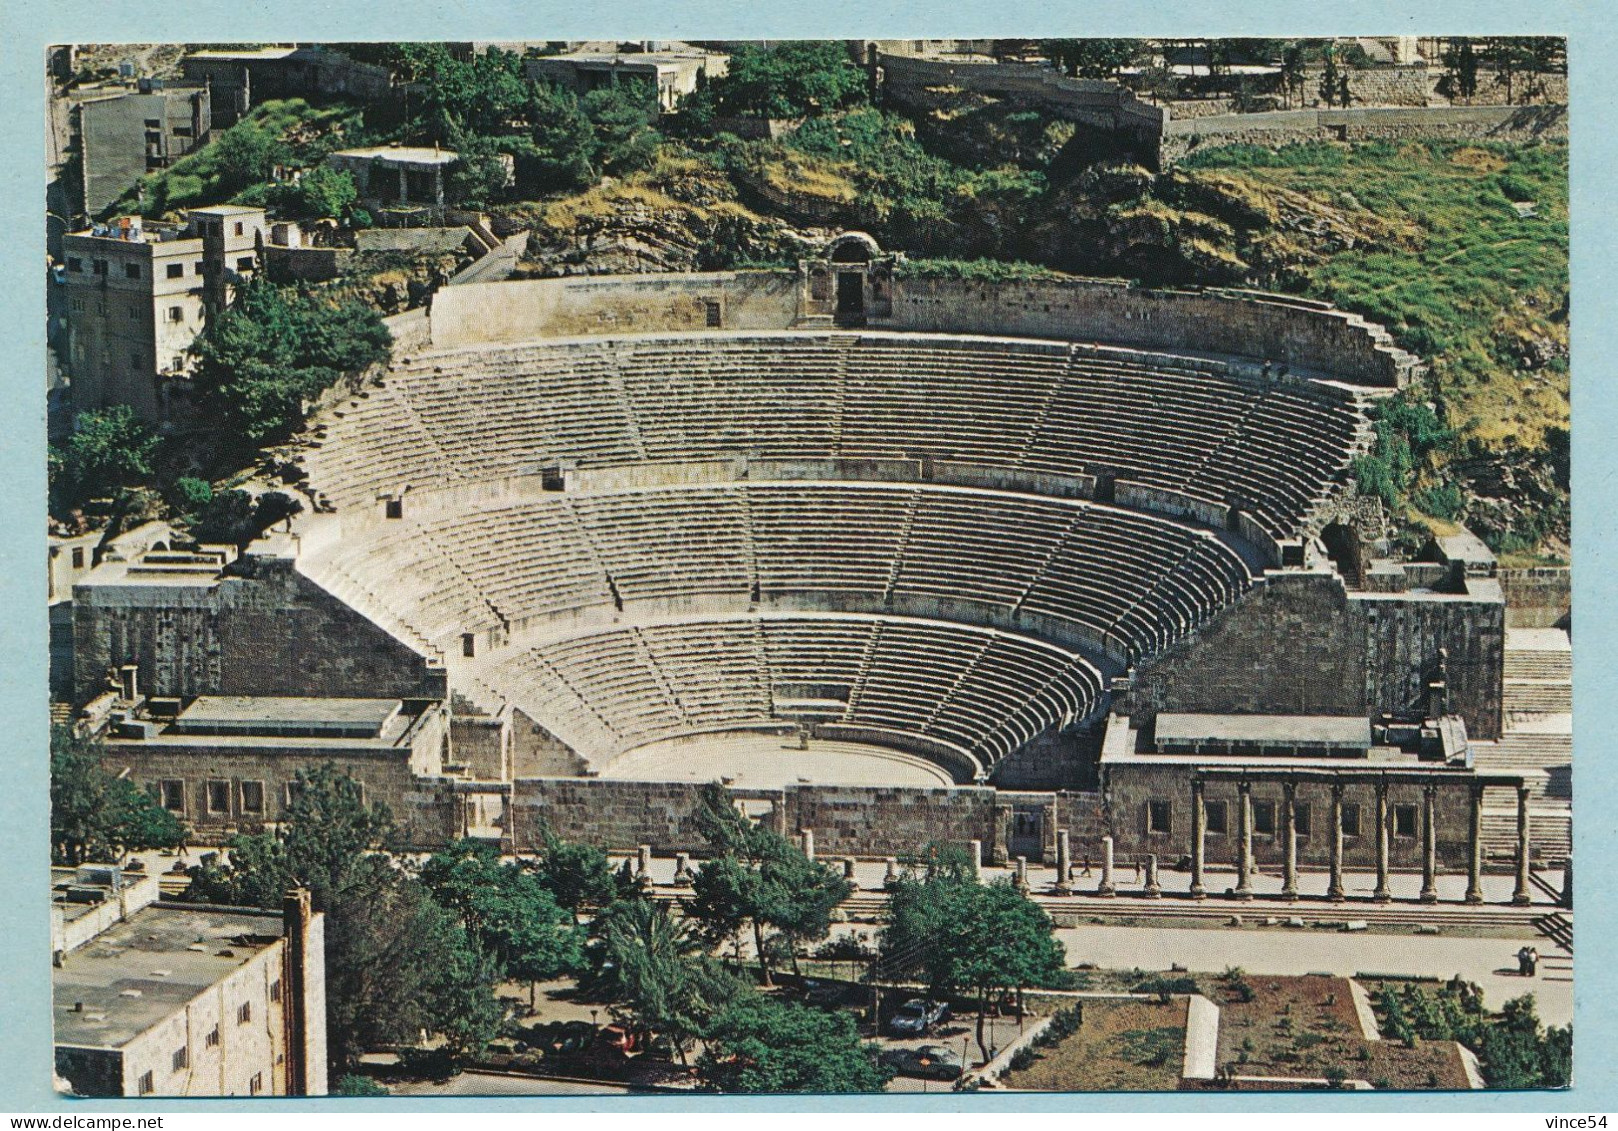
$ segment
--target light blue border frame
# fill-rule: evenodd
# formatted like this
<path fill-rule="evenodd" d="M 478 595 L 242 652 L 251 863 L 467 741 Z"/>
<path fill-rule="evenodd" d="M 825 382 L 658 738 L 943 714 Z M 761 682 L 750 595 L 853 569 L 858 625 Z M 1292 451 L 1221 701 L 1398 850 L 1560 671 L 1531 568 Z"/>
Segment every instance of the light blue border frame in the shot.
<path fill-rule="evenodd" d="M 1598 0 L 1444 0 L 1216 3 L 1212 0 L 1093 0 L 1058 4 L 1045 0 L 918 0 L 725 3 L 720 0 L 625 0 L 592 6 L 535 0 L 391 0 L 385 5 L 339 0 L 198 0 L 172 5 L 0 0 L 0 107 L 0 213 L 7 227 L 0 254 L 0 309 L 10 330 L 0 375 L 0 464 L 0 735 L 10 735 L 0 791 L 0 892 L 11 902 L 0 936 L 0 1110 L 138 1114 L 137 1102 L 66 1101 L 52 1093 L 46 880 L 48 861 L 44 491 L 43 52 L 50 43 L 585 38 L 799 38 L 1077 35 L 1565 34 L 1569 37 L 1572 145 L 1573 500 L 1579 642 L 1575 650 L 1578 944 L 1574 1089 L 1570 1092 L 1366 1095 L 1125 1095 L 380 1100 L 182 1101 L 183 1111 L 431 1110 L 435 1112 L 740 1111 L 1136 1111 L 1597 1112 L 1618 1108 L 1618 1036 L 1611 872 L 1618 822 L 1608 799 L 1618 795 L 1618 771 L 1603 739 L 1617 720 L 1618 681 L 1607 653 L 1618 639 L 1611 574 L 1618 558 L 1607 490 L 1618 492 L 1618 450 L 1606 429 L 1618 430 L 1618 399 L 1604 353 L 1618 349 L 1617 131 L 1607 118 L 1618 101 L 1618 12 Z"/>

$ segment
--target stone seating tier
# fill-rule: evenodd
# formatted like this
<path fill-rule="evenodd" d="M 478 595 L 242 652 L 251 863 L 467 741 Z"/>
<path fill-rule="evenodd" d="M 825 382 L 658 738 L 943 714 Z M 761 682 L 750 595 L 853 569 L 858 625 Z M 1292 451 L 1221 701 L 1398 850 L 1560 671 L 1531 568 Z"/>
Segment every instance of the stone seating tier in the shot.
<path fill-rule="evenodd" d="M 1223 362 L 1075 345 L 897 334 L 780 333 L 584 340 L 432 355 L 394 366 L 383 384 L 332 413 L 307 456 L 313 486 L 339 507 L 369 505 L 382 492 L 512 476 L 563 463 L 586 467 L 729 458 L 847 458 L 948 460 L 1019 471 L 1109 475 L 1217 505 L 1240 504 L 1276 539 L 1294 538 L 1317 502 L 1345 476 L 1364 429 L 1358 402 L 1312 383 L 1250 380 Z"/>

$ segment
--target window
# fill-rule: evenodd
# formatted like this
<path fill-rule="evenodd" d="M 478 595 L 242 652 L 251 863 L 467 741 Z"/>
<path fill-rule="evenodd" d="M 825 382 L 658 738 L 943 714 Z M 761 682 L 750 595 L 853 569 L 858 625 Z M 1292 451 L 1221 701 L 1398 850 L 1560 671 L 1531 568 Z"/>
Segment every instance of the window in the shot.
<path fill-rule="evenodd" d="M 1308 803 L 1295 803 L 1294 808 L 1294 822 L 1296 833 L 1299 838 L 1309 838 L 1311 830 L 1311 809 Z"/>
<path fill-rule="evenodd" d="M 249 1095 L 257 1095 L 261 1093 L 263 1089 L 262 1080 L 262 1072 L 255 1073 L 249 1082 Z"/>
<path fill-rule="evenodd" d="M 1415 805 L 1402 804 L 1393 806 L 1393 833 L 1399 837 L 1414 838 L 1417 834 L 1417 810 Z"/>
<path fill-rule="evenodd" d="M 178 278 L 182 278 L 184 274 L 184 265 L 180 263 L 171 263 L 166 266 L 166 277 L 171 279 Z"/>
<path fill-rule="evenodd" d="M 86 309 L 86 300 L 82 297 L 75 296 L 72 301 L 72 308 L 75 313 L 83 313 Z"/>
<path fill-rule="evenodd" d="M 1147 802 L 1147 830 L 1149 834 L 1167 834 L 1171 832 L 1172 804 L 1166 800 L 1152 800 Z"/>
<path fill-rule="evenodd" d="M 1343 835 L 1357 837 L 1361 835 L 1361 807 L 1357 804 L 1343 804 L 1342 814 Z"/>
<path fill-rule="evenodd" d="M 106 276 L 108 273 L 108 264 L 106 260 L 102 259 L 94 259 L 92 262 L 92 273 L 99 276 Z"/>
<path fill-rule="evenodd" d="M 205 1047 L 212 1048 L 218 1047 L 220 1040 L 220 1030 L 217 1024 L 205 1035 Z"/>
<path fill-rule="evenodd" d="M 184 791 L 184 781 L 176 779 L 167 779 L 159 782 L 159 797 L 164 808 L 176 813 L 181 813 L 185 812 Z"/>
<path fill-rule="evenodd" d="M 141 279 L 141 268 L 139 264 L 135 263 L 126 263 L 124 266 L 124 271 L 126 278 L 133 279 Z"/>
<path fill-rule="evenodd" d="M 191 127 L 187 126 L 175 126 L 172 132 L 176 138 L 189 138 L 193 136 Z"/>
<path fill-rule="evenodd" d="M 243 813 L 254 814 L 262 814 L 264 810 L 264 783 L 260 781 L 245 781 L 240 784 L 241 809 Z"/>
<path fill-rule="evenodd" d="M 237 264 L 237 271 L 249 271 L 254 269 L 255 264 L 253 256 L 238 257 Z"/>
<path fill-rule="evenodd" d="M 154 118 L 152 119 L 144 119 L 144 127 L 149 130 L 160 130 L 162 126 L 162 120 Z"/>
<path fill-rule="evenodd" d="M 155 1089 L 153 1072 L 149 1069 L 139 1077 L 138 1084 L 138 1095 L 150 1095 Z"/>
<path fill-rule="evenodd" d="M 183 322 L 183 308 L 180 306 L 172 306 L 168 308 L 168 321 L 175 323 Z"/>
<path fill-rule="evenodd" d="M 243 222 L 235 222 L 234 227 L 234 234 L 238 236 L 242 235 L 244 231 Z"/>
<path fill-rule="evenodd" d="M 402 519 L 402 499 L 393 498 L 385 501 L 385 517 L 391 520 Z"/>
<path fill-rule="evenodd" d="M 181 1071 L 189 1066 L 189 1051 L 188 1046 L 182 1046 L 174 1051 L 172 1058 L 172 1071 L 177 1072 Z"/>
<path fill-rule="evenodd" d="M 84 565 L 85 559 L 84 549 L 81 547 L 74 547 L 71 552 L 71 563 L 73 569 L 82 569 Z"/>
<path fill-rule="evenodd" d="M 1220 835 L 1228 835 L 1228 806 L 1226 801 L 1207 801 L 1205 805 L 1207 832 Z"/>
<path fill-rule="evenodd" d="M 269 992 L 269 999 L 271 1002 L 278 1003 L 282 1000 L 282 984 L 280 979 L 276 979 L 270 983 Z"/>
<path fill-rule="evenodd" d="M 720 302 L 713 300 L 704 300 L 706 325 L 709 328 L 720 328 L 722 323 L 722 312 Z"/>
<path fill-rule="evenodd" d="M 1276 829 L 1276 807 L 1274 801 L 1254 801 L 1252 805 L 1253 811 L 1253 826 L 1254 832 L 1260 835 L 1274 836 Z"/>
<path fill-rule="evenodd" d="M 81 257 L 73 257 L 71 256 L 67 258 L 67 269 L 72 272 L 82 273 L 83 269 L 83 263 Z"/>
<path fill-rule="evenodd" d="M 251 1002 L 244 1002 L 239 1007 L 237 1013 L 237 1021 L 238 1025 L 244 1025 L 250 1023 L 252 1018 L 252 1009 Z"/>
<path fill-rule="evenodd" d="M 208 813 L 219 814 L 228 814 L 230 810 L 230 782 L 221 780 L 210 780 L 206 786 L 207 807 Z"/>
<path fill-rule="evenodd" d="M 474 634 L 466 633 L 462 635 L 462 651 L 463 657 L 470 658 L 475 657 L 476 638 Z"/>
<path fill-rule="evenodd" d="M 205 275 L 205 261 L 199 261 L 194 262 L 194 274 L 199 277 Z"/>

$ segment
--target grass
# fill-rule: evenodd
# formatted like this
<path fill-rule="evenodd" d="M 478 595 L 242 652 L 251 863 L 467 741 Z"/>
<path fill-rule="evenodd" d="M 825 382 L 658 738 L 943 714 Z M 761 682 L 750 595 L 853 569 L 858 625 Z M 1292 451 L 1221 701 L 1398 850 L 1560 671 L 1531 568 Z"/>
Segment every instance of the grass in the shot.
<path fill-rule="evenodd" d="M 358 107 L 342 102 L 314 105 L 301 98 L 265 101 L 254 107 L 233 130 L 244 125 L 264 131 L 287 146 L 287 155 L 297 164 L 315 164 L 361 127 L 362 113 Z M 209 143 L 166 169 L 148 174 L 108 209 L 109 214 L 124 214 L 159 201 L 165 212 L 216 203 L 228 197 L 233 200 L 262 188 L 262 184 L 250 186 L 243 192 L 231 193 L 224 180 L 219 141 L 226 131 L 215 132 Z"/>
<path fill-rule="evenodd" d="M 1432 388 L 1462 436 L 1486 447 L 1542 445 L 1547 429 L 1568 427 L 1569 411 L 1565 307 L 1568 290 L 1567 149 L 1559 144 L 1517 146 L 1447 143 L 1310 144 L 1271 150 L 1240 146 L 1199 153 L 1185 164 L 1195 170 L 1215 170 L 1224 184 L 1246 182 L 1255 197 L 1274 190 L 1294 192 L 1347 211 L 1362 211 L 1411 229 L 1415 237 L 1344 247 L 1303 268 L 1300 290 L 1386 324 L 1400 344 L 1432 362 Z M 1551 343 L 1553 358 L 1531 373 L 1523 364 L 1524 351 L 1535 341 Z M 1538 216 L 1519 218 L 1511 203 L 1533 201 Z"/>
<path fill-rule="evenodd" d="M 1040 1049 L 1032 1063 L 1003 1077 L 1007 1088 L 1047 1091 L 1166 1091 L 1178 1088 L 1184 1053 L 1186 1005 L 1182 998 L 1166 1004 L 1091 999 L 1083 1002 L 1083 1021 L 1078 1030 L 1051 1048 Z"/>

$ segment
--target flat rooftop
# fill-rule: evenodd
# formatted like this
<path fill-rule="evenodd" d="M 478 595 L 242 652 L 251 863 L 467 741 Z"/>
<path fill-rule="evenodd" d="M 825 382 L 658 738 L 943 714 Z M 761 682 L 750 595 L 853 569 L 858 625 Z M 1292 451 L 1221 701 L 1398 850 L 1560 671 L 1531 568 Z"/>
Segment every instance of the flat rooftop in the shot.
<path fill-rule="evenodd" d="M 1158 743 L 1209 743 L 1258 746 L 1301 745 L 1365 750 L 1372 746 L 1371 723 L 1365 717 L 1160 713 L 1156 719 L 1155 738 Z"/>
<path fill-rule="evenodd" d="M 376 738 L 403 709 L 401 699 L 213 696 L 201 696 L 184 709 L 168 729 L 170 733 L 193 735 L 259 735 Z"/>
<path fill-rule="evenodd" d="M 458 160 L 458 152 L 441 148 L 390 146 L 374 146 L 334 151 L 330 156 L 366 160 L 378 159 L 397 162 L 403 164 L 421 164 L 448 165 Z"/>
<path fill-rule="evenodd" d="M 61 966 L 52 971 L 56 1045 L 116 1049 L 166 1019 L 281 938 L 283 921 L 277 912 L 156 903 L 141 910 L 66 955 Z"/>
<path fill-rule="evenodd" d="M 209 50 L 189 53 L 185 58 L 192 59 L 224 61 L 229 60 L 272 60 L 286 58 L 298 53 L 301 49 L 297 47 L 273 47 L 233 50 Z"/>

